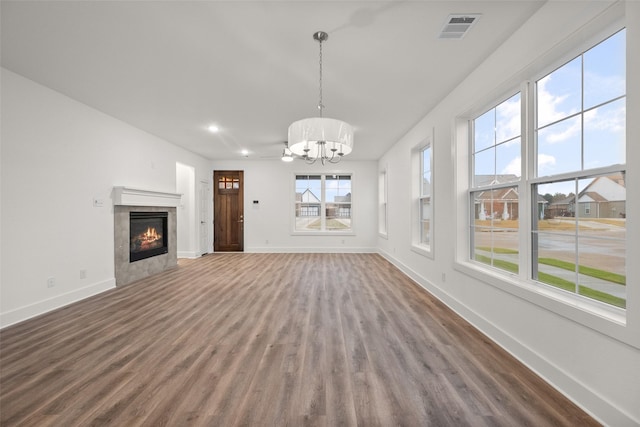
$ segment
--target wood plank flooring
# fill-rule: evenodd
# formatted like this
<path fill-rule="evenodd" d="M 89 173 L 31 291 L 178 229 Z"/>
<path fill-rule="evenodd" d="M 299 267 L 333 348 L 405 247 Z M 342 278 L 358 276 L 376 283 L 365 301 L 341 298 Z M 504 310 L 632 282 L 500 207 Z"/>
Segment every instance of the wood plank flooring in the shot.
<path fill-rule="evenodd" d="M 209 255 L 196 260 L 181 260 L 176 269 L 113 290 L 0 331 L 0 425 L 5 426 L 356 426 L 590 426 L 598 423 L 397 270 L 383 258 L 374 254 L 259 254 L 225 253 Z"/>

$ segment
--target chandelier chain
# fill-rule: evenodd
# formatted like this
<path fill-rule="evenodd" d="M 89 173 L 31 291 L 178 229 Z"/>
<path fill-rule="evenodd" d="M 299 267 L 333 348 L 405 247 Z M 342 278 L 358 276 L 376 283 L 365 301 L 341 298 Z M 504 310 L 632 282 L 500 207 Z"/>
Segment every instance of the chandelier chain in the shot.
<path fill-rule="evenodd" d="M 324 109 L 323 101 L 322 82 L 323 78 L 322 69 L 323 71 L 322 62 L 322 40 L 319 40 L 319 101 L 318 108 L 320 111 L 320 117 L 323 117 L 323 107 Z"/>

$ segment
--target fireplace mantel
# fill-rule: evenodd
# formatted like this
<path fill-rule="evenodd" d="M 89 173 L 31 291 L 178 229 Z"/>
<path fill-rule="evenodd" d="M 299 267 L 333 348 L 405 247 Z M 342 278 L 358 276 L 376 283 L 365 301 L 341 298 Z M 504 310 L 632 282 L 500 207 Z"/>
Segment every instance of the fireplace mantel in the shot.
<path fill-rule="evenodd" d="M 114 206 L 146 206 L 169 207 L 179 207 L 182 195 L 183 194 L 162 192 L 138 189 L 121 186 L 117 186 L 113 188 L 113 202 Z"/>

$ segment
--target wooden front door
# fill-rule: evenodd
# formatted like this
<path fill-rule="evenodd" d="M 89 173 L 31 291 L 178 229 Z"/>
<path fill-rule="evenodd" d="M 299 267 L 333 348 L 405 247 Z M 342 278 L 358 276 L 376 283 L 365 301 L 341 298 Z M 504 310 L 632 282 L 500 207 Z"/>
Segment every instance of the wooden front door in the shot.
<path fill-rule="evenodd" d="M 214 171 L 214 251 L 243 251 L 243 234 L 244 230 L 243 199 L 243 171 Z"/>

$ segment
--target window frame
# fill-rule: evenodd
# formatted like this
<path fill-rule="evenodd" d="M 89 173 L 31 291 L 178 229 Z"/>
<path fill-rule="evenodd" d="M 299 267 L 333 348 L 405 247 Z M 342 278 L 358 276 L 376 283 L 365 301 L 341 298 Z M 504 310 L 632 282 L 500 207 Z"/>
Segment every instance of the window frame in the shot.
<path fill-rule="evenodd" d="M 354 178 L 355 174 L 353 172 L 335 171 L 305 171 L 303 172 L 294 172 L 292 176 L 292 192 L 290 206 L 290 218 L 291 235 L 322 236 L 336 236 L 355 235 L 354 207 Z M 350 217 L 351 225 L 349 229 L 337 230 L 326 230 L 326 176 L 349 176 L 351 185 Z M 299 176 L 321 176 L 320 213 L 321 227 L 318 231 L 306 230 L 296 230 L 296 206 L 297 202 L 296 197 L 297 188 L 296 183 Z"/>
<path fill-rule="evenodd" d="M 509 272 L 494 266 L 493 257 L 491 257 L 491 265 L 475 260 L 475 235 L 471 231 L 476 229 L 474 212 L 475 208 L 474 193 L 489 191 L 493 192 L 515 188 L 518 195 L 518 208 L 517 212 L 518 218 L 526 218 L 526 212 L 530 212 L 527 197 L 523 197 L 526 184 L 526 178 L 523 173 L 526 160 L 526 123 L 529 94 L 527 84 L 522 84 L 518 87 L 511 89 L 501 96 L 497 98 L 498 100 L 485 106 L 474 114 L 468 120 L 469 157 L 468 168 L 468 186 L 467 190 L 469 207 L 467 228 L 469 232 L 468 254 L 470 262 L 476 263 L 509 276 L 516 276 L 526 280 L 527 262 L 523 255 L 526 251 L 522 243 L 522 225 L 517 229 L 518 245 L 518 272 Z M 497 149 L 501 145 L 520 138 L 520 177 L 516 180 L 499 183 L 493 182 L 487 185 L 478 185 L 475 181 L 475 154 L 487 150 L 487 147 L 475 152 L 473 145 L 475 130 L 474 124 L 475 120 L 492 110 L 494 110 L 517 95 L 520 97 L 520 136 L 511 136 L 503 141 L 498 142 L 494 141 L 493 147 Z M 494 154 L 494 166 L 497 166 L 496 157 Z M 493 207 L 492 209 L 491 221 L 493 225 Z M 489 229 L 493 230 L 495 228 L 492 224 Z M 494 170 L 495 177 L 498 171 Z"/>
<path fill-rule="evenodd" d="M 434 218 L 435 206 L 435 183 L 434 160 L 435 154 L 434 145 L 433 128 L 430 134 L 414 147 L 411 153 L 412 159 L 412 209 L 412 234 L 411 251 L 432 259 L 435 259 L 435 240 L 434 236 L 435 224 Z M 430 150 L 430 166 L 429 164 L 431 179 L 430 198 L 430 236 L 428 245 L 423 242 L 423 218 L 422 203 L 426 196 L 423 195 L 423 180 L 424 172 L 423 161 L 425 148 Z"/>
<path fill-rule="evenodd" d="M 386 167 L 379 171 L 378 178 L 378 235 L 388 240 L 388 168 Z"/>
<path fill-rule="evenodd" d="M 627 310 L 538 283 L 530 279 L 532 270 L 531 254 L 533 250 L 531 232 L 533 227 L 531 223 L 533 202 L 531 195 L 534 184 L 547 181 L 550 177 L 533 177 L 536 144 L 533 144 L 535 106 L 530 96 L 536 90 L 531 81 L 536 81 L 602 42 L 626 27 L 622 17 L 590 30 L 584 29 L 589 34 L 583 34 L 567 41 L 565 45 L 557 47 L 555 54 L 562 48 L 564 53 L 554 56 L 554 60 L 532 63 L 528 72 L 519 74 L 521 76 L 528 74 L 529 80 L 522 79 L 514 85 L 514 78 L 501 89 L 504 96 L 495 96 L 497 91 L 492 92 L 492 101 L 473 107 L 454 116 L 453 125 L 455 172 L 454 176 L 456 229 L 454 269 L 531 303 L 640 349 L 640 337 L 629 328 L 627 322 L 634 319 L 633 310 L 638 304 L 638 297 L 627 291 Z M 469 230 L 471 181 L 473 177 L 471 143 L 471 119 L 499 103 L 494 100 L 509 98 L 507 94 L 516 92 L 518 84 L 522 89 L 522 99 L 525 107 L 521 113 L 523 117 L 522 150 L 522 179 L 519 185 L 520 197 L 520 217 L 527 223 L 520 226 L 519 237 L 521 272 L 516 275 L 508 275 L 472 260 L 470 256 L 471 240 Z M 588 175 L 593 176 L 628 170 L 629 142 L 624 166 L 612 165 L 602 168 L 586 169 L 552 177 L 557 179 Z M 630 264 L 629 235 L 626 237 L 626 276 L 631 277 L 636 268 Z M 627 107 L 627 136 L 629 127 L 629 111 Z M 627 71 L 627 83 L 630 78 Z"/>

